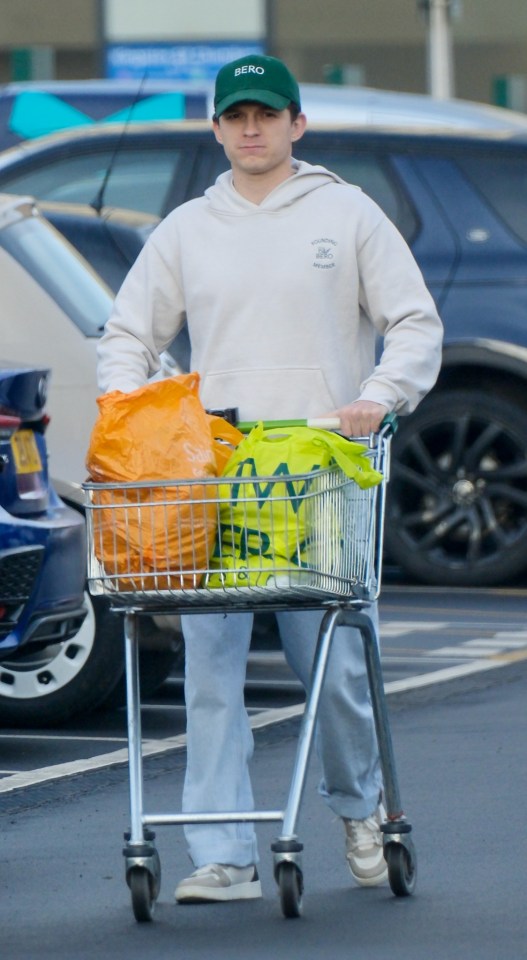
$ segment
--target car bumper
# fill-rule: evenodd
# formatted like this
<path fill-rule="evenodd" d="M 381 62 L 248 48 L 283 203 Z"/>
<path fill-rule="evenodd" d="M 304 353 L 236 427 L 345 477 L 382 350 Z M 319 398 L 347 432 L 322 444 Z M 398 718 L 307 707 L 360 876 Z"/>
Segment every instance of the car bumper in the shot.
<path fill-rule="evenodd" d="M 18 519 L 0 510 L 0 531 L 4 549 L 0 549 L 0 650 L 11 650 L 28 642 L 50 642 L 53 638 L 58 642 L 69 638 L 78 630 L 86 613 L 83 602 L 86 572 L 86 544 L 84 518 L 75 511 L 61 504 L 39 519 Z"/>

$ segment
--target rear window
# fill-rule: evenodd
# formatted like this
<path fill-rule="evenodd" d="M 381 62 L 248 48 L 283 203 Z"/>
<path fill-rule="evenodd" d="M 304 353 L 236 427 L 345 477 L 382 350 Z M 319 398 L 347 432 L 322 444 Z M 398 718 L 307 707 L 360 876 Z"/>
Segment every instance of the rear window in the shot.
<path fill-rule="evenodd" d="M 497 215 L 502 219 L 510 230 L 523 242 L 527 244 L 527 157 L 494 156 L 480 156 L 464 157 L 457 160 L 459 168 L 478 190 Z"/>
<path fill-rule="evenodd" d="M 110 171 L 104 193 L 105 205 L 132 209 L 161 216 L 165 211 L 167 199 L 173 178 L 183 160 L 183 150 L 161 148 L 129 150 L 115 153 L 114 149 L 105 151 L 49 160 L 44 165 L 10 177 L 7 173 L 1 176 L 2 188 L 12 193 L 29 194 L 41 200 L 84 203 L 89 205 L 95 200 L 109 170 Z"/>
<path fill-rule="evenodd" d="M 389 167 L 380 157 L 372 153 L 362 152 L 345 153 L 341 149 L 330 150 L 318 147 L 310 148 L 295 144 L 295 154 L 298 158 L 314 164 L 321 164 L 349 183 L 357 185 L 372 199 L 376 202 L 409 243 L 417 231 L 418 225 L 417 217 Z"/>
<path fill-rule="evenodd" d="M 106 289 L 89 270 L 84 263 L 53 229 L 48 227 L 37 217 L 26 217 L 0 231 L 0 246 L 27 271 L 86 336 L 93 337 L 100 336 L 112 308 L 112 298 Z"/>

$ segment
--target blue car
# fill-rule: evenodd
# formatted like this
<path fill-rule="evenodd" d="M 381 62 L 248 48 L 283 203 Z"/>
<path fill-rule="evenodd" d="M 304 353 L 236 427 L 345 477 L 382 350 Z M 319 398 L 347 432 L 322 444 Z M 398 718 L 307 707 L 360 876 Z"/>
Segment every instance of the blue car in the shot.
<path fill-rule="evenodd" d="M 85 525 L 81 514 L 64 505 L 49 482 L 45 434 L 47 419 L 44 409 L 49 371 L 12 367 L 0 361 L 0 655 L 1 659 L 0 688 L 2 698 L 11 705 L 7 715 L 0 718 L 5 722 L 26 724 L 31 718 L 35 723 L 53 716 L 53 702 L 48 703 L 49 717 L 44 719 L 38 714 L 29 719 L 34 694 L 33 686 L 24 694 L 25 663 L 33 669 L 44 649 L 55 643 L 63 643 L 77 634 L 86 614 L 83 597 L 85 576 Z M 43 659 L 38 681 L 43 689 L 54 688 L 57 665 L 50 671 Z"/>

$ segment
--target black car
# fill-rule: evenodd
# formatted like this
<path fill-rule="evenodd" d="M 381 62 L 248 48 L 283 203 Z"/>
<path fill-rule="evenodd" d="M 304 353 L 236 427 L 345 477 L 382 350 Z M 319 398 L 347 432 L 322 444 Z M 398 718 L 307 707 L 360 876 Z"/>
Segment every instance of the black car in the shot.
<path fill-rule="evenodd" d="M 451 585 L 497 584 L 521 575 L 527 567 L 527 315 L 527 135 L 516 128 L 462 132 L 423 127 L 419 130 L 358 126 L 312 127 L 295 147 L 298 158 L 322 163 L 372 196 L 397 225 L 413 251 L 445 324 L 444 364 L 436 387 L 412 416 L 403 419 L 395 439 L 386 528 L 387 555 L 408 574 L 424 582 Z M 0 157 L 0 190 L 30 192 L 40 199 L 92 203 L 96 197 L 105 206 L 131 207 L 160 217 L 185 200 L 199 195 L 227 166 L 224 154 L 215 142 L 207 124 L 197 123 L 130 125 L 124 137 L 122 127 L 66 133 L 8 151 Z"/>

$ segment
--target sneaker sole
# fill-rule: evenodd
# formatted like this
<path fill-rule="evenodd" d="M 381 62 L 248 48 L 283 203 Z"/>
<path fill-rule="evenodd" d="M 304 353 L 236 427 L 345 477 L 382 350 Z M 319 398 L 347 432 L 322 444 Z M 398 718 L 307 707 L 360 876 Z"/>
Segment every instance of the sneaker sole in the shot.
<path fill-rule="evenodd" d="M 254 880 L 248 882 L 237 884 L 231 885 L 233 886 L 213 888 L 206 886 L 200 887 L 195 885 L 192 890 L 178 892 L 176 888 L 175 897 L 177 903 L 192 903 L 221 902 L 237 900 L 245 900 L 261 898 L 262 894 L 261 884 L 259 880 Z"/>
<path fill-rule="evenodd" d="M 380 885 L 388 880 L 388 871 L 386 866 L 381 874 L 369 877 L 365 876 L 358 876 L 352 869 L 348 861 L 348 867 L 353 878 L 359 886 L 371 887 Z"/>

